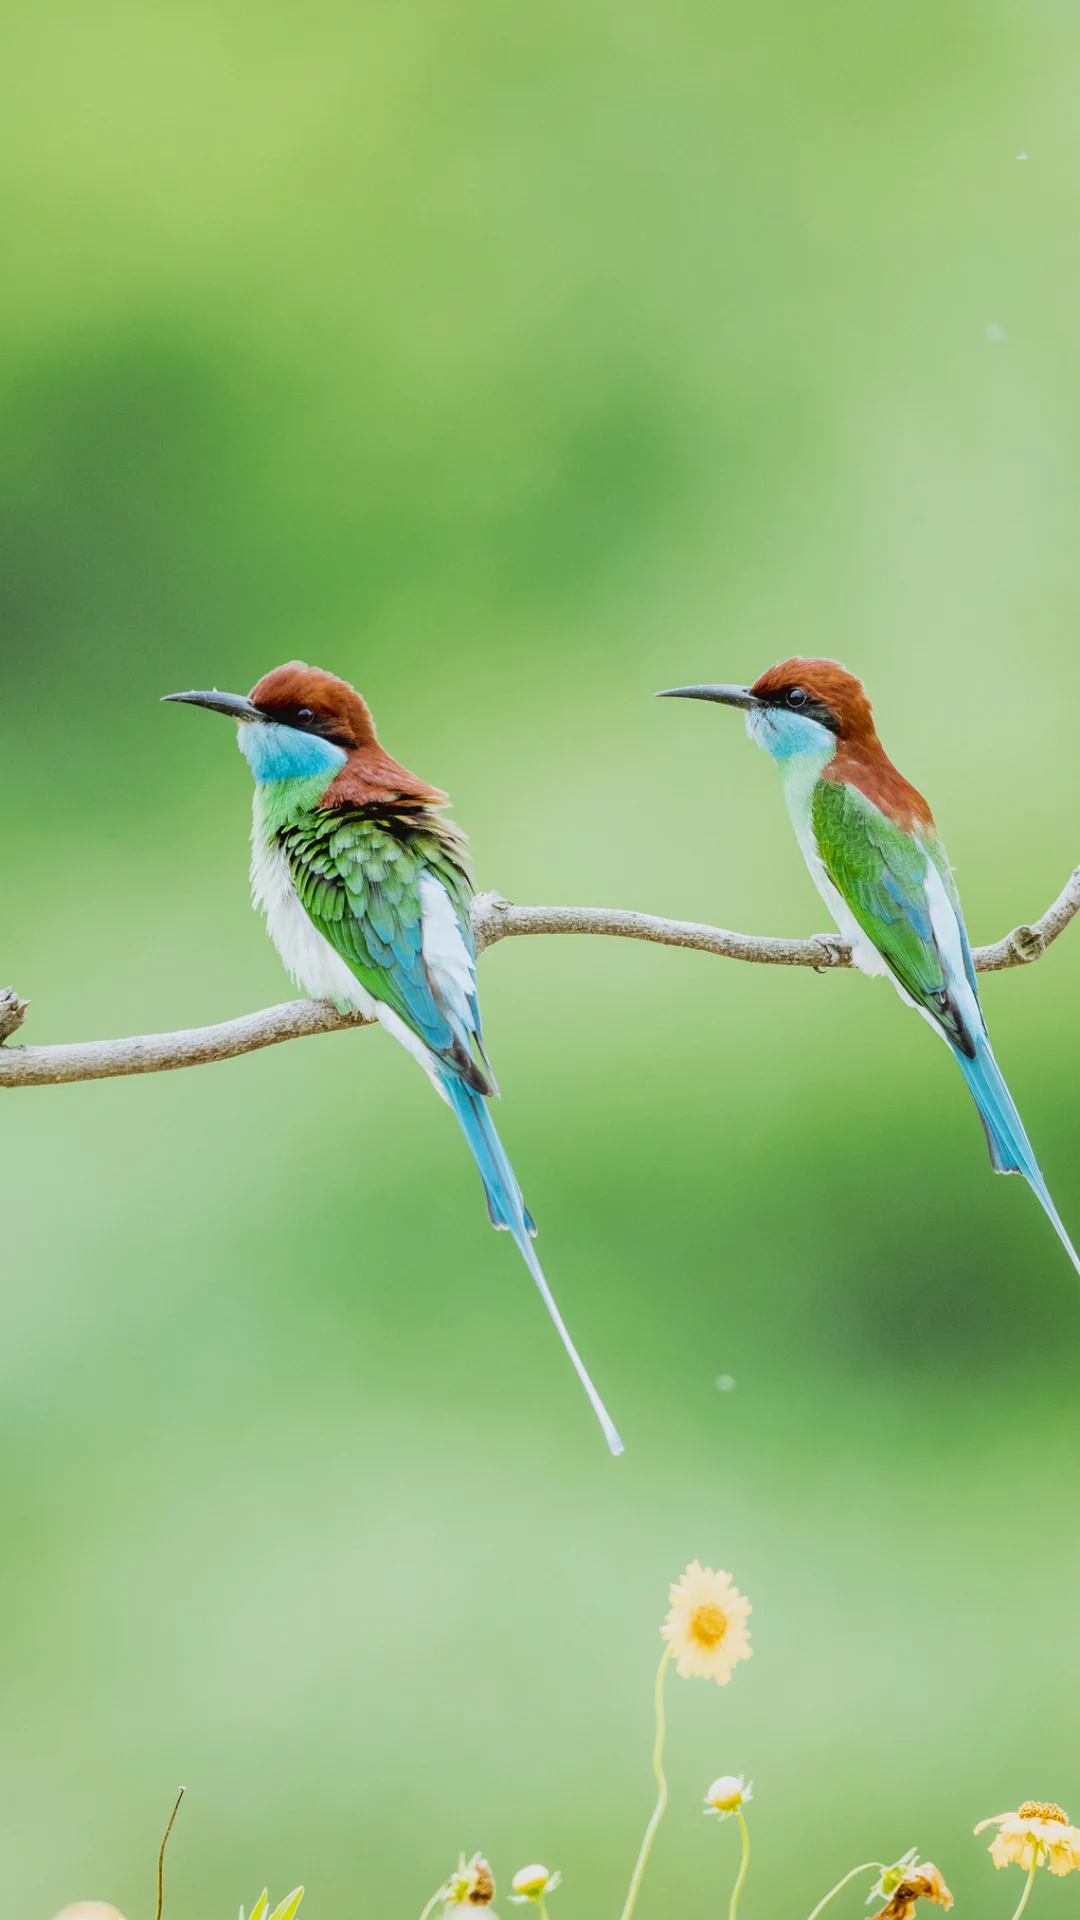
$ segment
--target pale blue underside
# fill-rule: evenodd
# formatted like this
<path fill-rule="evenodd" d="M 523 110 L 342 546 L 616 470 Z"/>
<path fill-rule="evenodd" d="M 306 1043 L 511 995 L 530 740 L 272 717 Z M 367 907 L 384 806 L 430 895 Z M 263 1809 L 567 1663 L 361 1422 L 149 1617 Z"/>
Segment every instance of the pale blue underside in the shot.
<path fill-rule="evenodd" d="M 343 749 L 318 735 L 275 723 L 245 721 L 238 726 L 238 745 L 248 762 L 257 783 L 261 785 L 289 779 L 308 779 L 324 775 L 327 785 L 345 763 L 347 755 Z"/>

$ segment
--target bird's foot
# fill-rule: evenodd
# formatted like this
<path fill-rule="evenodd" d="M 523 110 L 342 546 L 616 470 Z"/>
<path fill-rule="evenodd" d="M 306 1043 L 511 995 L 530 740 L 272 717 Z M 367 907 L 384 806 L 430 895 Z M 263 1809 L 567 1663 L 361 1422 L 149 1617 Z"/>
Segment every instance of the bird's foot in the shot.
<path fill-rule="evenodd" d="M 849 945 L 836 934 L 830 933 L 821 933 L 811 937 L 813 943 L 822 950 L 821 963 L 815 963 L 815 970 L 823 971 L 838 967 L 851 965 L 851 950 Z"/>
<path fill-rule="evenodd" d="M 21 1000 L 12 988 L 0 989 L 0 1046 L 21 1027 L 25 1019 L 29 1002 Z"/>

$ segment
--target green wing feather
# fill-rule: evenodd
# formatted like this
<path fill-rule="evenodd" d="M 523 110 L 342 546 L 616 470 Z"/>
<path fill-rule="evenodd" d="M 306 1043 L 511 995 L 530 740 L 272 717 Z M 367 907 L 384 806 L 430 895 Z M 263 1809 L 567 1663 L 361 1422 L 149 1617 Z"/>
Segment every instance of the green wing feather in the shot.
<path fill-rule="evenodd" d="M 358 811 L 306 812 L 279 828 L 279 838 L 300 900 L 312 921 L 365 988 L 394 1011 L 428 1047 L 460 1065 L 462 1042 L 423 961 L 420 881 L 428 872 L 445 886 L 469 954 L 475 951 L 469 910 L 473 886 L 462 837 L 448 823 L 390 814 L 380 818 Z M 476 1009 L 475 1030 L 479 1038 L 479 1015 Z"/>
<path fill-rule="evenodd" d="M 817 846 L 827 873 L 859 925 L 913 1001 L 931 1015 L 951 1041 L 967 1053 L 973 1044 L 950 989 L 947 973 L 935 936 L 926 884 L 926 865 L 928 856 L 941 875 L 959 923 L 969 977 L 974 988 L 974 976 L 952 876 L 936 833 L 918 838 L 901 830 L 857 789 L 844 782 L 819 779 L 812 795 L 812 824 Z"/>

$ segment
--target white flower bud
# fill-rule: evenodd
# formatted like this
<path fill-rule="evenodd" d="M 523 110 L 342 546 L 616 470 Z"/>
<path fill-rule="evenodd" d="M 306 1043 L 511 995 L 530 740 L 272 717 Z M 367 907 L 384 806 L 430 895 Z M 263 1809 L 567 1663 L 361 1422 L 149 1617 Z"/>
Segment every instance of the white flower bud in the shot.
<path fill-rule="evenodd" d="M 560 1872 L 550 1873 L 546 1867 L 540 1864 L 532 1864 L 520 1870 L 514 1876 L 512 1884 L 514 1891 L 512 1897 L 518 1905 L 529 1901 L 541 1903 L 546 1895 L 555 1890 L 561 1879 Z"/>
<path fill-rule="evenodd" d="M 712 1783 L 706 1794 L 706 1811 L 716 1812 L 726 1816 L 736 1812 L 752 1798 L 752 1787 L 746 1784 L 741 1776 L 721 1776 Z"/>

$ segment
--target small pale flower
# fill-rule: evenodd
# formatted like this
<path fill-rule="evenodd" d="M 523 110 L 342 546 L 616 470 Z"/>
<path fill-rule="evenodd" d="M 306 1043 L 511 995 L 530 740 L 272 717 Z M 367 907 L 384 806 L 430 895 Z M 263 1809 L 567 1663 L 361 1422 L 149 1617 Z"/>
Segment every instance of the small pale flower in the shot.
<path fill-rule="evenodd" d="M 57 1920 L 123 1920 L 116 1908 L 108 1903 L 95 1901 L 76 1903 L 67 1907 L 57 1916 Z"/>
<path fill-rule="evenodd" d="M 706 1814 L 717 1814 L 723 1819 L 738 1811 L 752 1799 L 752 1783 L 746 1784 L 742 1776 L 722 1776 L 713 1782 L 706 1793 L 706 1805 L 704 1810 Z"/>
<path fill-rule="evenodd" d="M 561 1882 L 561 1872 L 550 1873 L 542 1864 L 532 1864 L 520 1870 L 514 1875 L 512 1900 L 518 1904 L 543 1902 L 547 1894 L 555 1890 Z"/>
<path fill-rule="evenodd" d="M 745 1623 L 752 1604 L 738 1592 L 727 1573 L 704 1568 L 695 1560 L 670 1590 L 670 1610 L 661 1631 L 673 1653 L 681 1677 L 712 1677 L 721 1685 L 728 1683 L 735 1662 L 750 1657 L 752 1651 Z"/>
<path fill-rule="evenodd" d="M 1014 1861 L 1028 1872 L 1035 1866 L 1048 1865 L 1053 1874 L 1063 1876 L 1080 1865 L 1080 1830 L 1069 1824 L 1067 1814 L 1055 1803 L 1027 1801 L 1018 1810 L 984 1820 L 974 1830 L 977 1835 L 990 1825 L 996 1825 L 999 1830 L 990 1844 L 990 1853 L 996 1867 L 1001 1868 Z"/>

